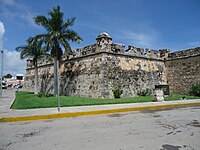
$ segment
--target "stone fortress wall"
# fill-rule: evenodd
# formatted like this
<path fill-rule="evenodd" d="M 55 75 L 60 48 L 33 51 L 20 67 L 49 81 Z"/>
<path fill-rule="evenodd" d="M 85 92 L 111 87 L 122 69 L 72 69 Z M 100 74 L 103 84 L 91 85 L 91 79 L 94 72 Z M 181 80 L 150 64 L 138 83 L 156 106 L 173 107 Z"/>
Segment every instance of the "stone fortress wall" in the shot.
<path fill-rule="evenodd" d="M 74 95 L 86 97 L 101 98 L 113 98 L 112 90 L 116 87 L 120 87 L 123 91 L 122 97 L 130 97 L 137 96 L 140 91 L 148 88 L 150 89 L 154 89 L 155 85 L 162 84 L 169 84 L 172 92 L 177 92 L 175 86 L 179 84 L 174 84 L 174 80 L 178 80 L 171 73 L 177 70 L 169 64 L 180 58 L 178 56 L 183 54 L 179 52 L 173 53 L 169 53 L 169 49 L 154 50 L 139 48 L 130 45 L 126 51 L 124 44 L 119 44 L 113 43 L 112 38 L 107 33 L 103 32 L 96 39 L 96 43 L 76 50 L 72 55 L 64 57 L 60 69 L 60 90 L 62 95 Z M 53 93 L 53 59 L 42 59 L 39 63 L 39 91 Z M 33 91 L 34 89 L 34 68 L 31 60 L 27 60 L 27 64 L 26 75 L 25 79 L 24 90 Z M 200 53 L 198 49 L 193 58 Z M 187 51 L 187 56 L 191 57 L 190 51 Z M 196 65 L 200 64 L 198 60 Z"/>
<path fill-rule="evenodd" d="M 169 86 L 171 92 L 178 93 L 188 94 L 190 86 L 195 83 L 200 83 L 200 47 L 196 47 L 191 49 L 169 53 L 169 57 L 167 59 L 165 63 L 166 69 L 167 79 Z"/>

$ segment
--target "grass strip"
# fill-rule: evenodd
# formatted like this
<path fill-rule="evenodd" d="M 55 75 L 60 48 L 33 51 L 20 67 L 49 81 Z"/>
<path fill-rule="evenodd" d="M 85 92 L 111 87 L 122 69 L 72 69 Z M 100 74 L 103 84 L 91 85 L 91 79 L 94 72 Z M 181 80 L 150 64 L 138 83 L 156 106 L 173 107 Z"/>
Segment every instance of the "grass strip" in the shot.
<path fill-rule="evenodd" d="M 91 98 L 87 98 L 75 96 L 60 96 L 60 99 L 61 107 L 80 106 L 97 105 L 115 104 L 130 103 L 150 102 L 154 101 L 153 100 L 153 96 L 143 96 L 127 98 L 113 99 L 103 99 Z M 16 93 L 16 98 L 12 106 L 10 107 L 13 109 L 25 109 L 44 108 L 48 108 L 57 107 L 57 97 L 39 97 L 31 92 L 30 92 L 21 91 Z M 199 97 L 190 96 L 178 94 L 174 94 L 171 96 L 169 96 L 165 98 L 166 101 L 179 100 L 183 97 L 184 97 L 187 99 L 199 99 Z"/>

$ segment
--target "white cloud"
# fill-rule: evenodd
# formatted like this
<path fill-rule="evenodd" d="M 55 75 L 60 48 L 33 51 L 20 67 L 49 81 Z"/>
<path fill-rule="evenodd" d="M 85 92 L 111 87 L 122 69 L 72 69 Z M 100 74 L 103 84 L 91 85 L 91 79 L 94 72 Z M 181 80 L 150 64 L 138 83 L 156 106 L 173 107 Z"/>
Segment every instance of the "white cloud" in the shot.
<path fill-rule="evenodd" d="M 3 73 L 4 75 L 9 73 L 13 75 L 14 76 L 19 73 L 20 73 L 24 74 L 25 72 L 25 67 L 26 61 L 24 60 L 20 60 L 20 56 L 19 52 L 15 51 L 12 51 L 4 50 L 3 55 Z M 3 24 L 0 20 L 0 50 L 3 50 L 3 38 L 5 31 L 5 29 Z"/>
<path fill-rule="evenodd" d="M 1 5 L 0 7 L 0 11 L 1 15 L 2 15 L 14 20 L 15 18 L 19 18 L 23 20 L 27 23 L 32 26 L 36 26 L 34 27 L 38 26 L 34 23 L 33 18 L 35 15 L 35 13 L 30 10 L 32 9 L 27 6 L 19 2 L 17 2 L 14 0 L 0 0 Z"/>
<path fill-rule="evenodd" d="M 14 51 L 4 50 L 4 62 L 3 67 L 4 65 L 3 69 L 4 67 L 3 71 L 4 69 L 3 73 L 4 75 L 9 73 L 13 75 L 14 77 L 17 74 L 25 74 L 25 72 L 26 60 L 21 60 L 20 57 L 20 53 L 16 51 Z"/>
<path fill-rule="evenodd" d="M 156 45 L 158 37 L 158 33 L 152 31 L 150 32 L 151 31 L 144 33 L 140 32 L 126 31 L 121 31 L 120 35 L 116 37 L 119 40 L 124 40 L 128 41 L 134 45 L 134 46 L 146 48 L 151 48 L 156 47 Z"/>
<path fill-rule="evenodd" d="M 146 34 L 142 33 L 135 33 L 131 32 L 133 33 L 129 33 L 125 36 L 128 36 L 130 40 L 132 40 L 136 45 L 144 47 L 151 47 L 152 46 L 153 38 L 150 36 Z"/>
<path fill-rule="evenodd" d="M 0 50 L 2 50 L 3 46 L 3 38 L 5 31 L 5 29 L 3 24 L 0 20 Z"/>

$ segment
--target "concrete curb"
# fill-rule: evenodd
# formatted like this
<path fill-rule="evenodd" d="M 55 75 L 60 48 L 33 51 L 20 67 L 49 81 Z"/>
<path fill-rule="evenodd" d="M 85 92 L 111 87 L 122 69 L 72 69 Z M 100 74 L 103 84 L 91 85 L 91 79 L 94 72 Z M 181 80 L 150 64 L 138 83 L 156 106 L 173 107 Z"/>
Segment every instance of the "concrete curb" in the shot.
<path fill-rule="evenodd" d="M 51 119 L 62 118 L 66 118 L 82 116 L 96 115 L 101 114 L 119 113 L 122 112 L 136 111 L 149 110 L 167 109 L 170 108 L 182 107 L 193 106 L 200 105 L 200 102 L 187 102 L 189 103 L 171 104 L 158 105 L 142 106 L 126 108 L 113 109 L 103 110 L 99 110 L 87 111 L 79 112 L 61 113 L 54 114 L 40 115 L 31 116 L 15 117 L 6 117 L 0 118 L 0 122 L 17 122 L 24 121 L 41 120 Z"/>

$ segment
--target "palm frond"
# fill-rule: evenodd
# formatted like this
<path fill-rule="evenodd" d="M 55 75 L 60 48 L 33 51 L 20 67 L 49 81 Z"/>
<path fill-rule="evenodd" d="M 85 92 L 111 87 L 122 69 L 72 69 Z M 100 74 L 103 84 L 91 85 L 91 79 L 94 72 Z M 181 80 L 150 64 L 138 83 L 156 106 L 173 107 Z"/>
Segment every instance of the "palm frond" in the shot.
<path fill-rule="evenodd" d="M 74 24 L 74 20 L 75 22 L 76 17 L 72 17 L 71 19 L 67 19 L 67 20 L 62 26 L 62 30 L 65 31 L 69 26 L 73 26 Z"/>
<path fill-rule="evenodd" d="M 49 20 L 44 16 L 37 16 L 33 18 L 36 24 L 43 26 L 45 29 L 49 30 L 50 28 L 49 24 Z"/>
<path fill-rule="evenodd" d="M 70 27 L 74 25 L 74 20 L 75 22 L 76 17 L 73 17 L 64 22 L 63 18 L 64 14 L 61 10 L 59 5 L 50 10 L 48 14 L 50 16 L 47 18 L 44 16 L 36 16 L 34 19 L 36 23 L 37 24 L 42 26 L 46 29 L 47 33 L 45 34 L 41 34 L 37 35 L 34 37 L 29 39 L 28 41 L 30 45 L 34 45 L 34 43 L 37 43 L 37 46 L 42 47 L 43 51 L 48 52 L 46 51 L 50 51 L 51 55 L 54 56 L 59 57 L 57 56 L 62 55 L 62 51 L 61 47 L 64 47 L 66 52 L 71 52 L 71 48 L 69 43 L 67 42 L 69 41 L 76 42 L 78 43 L 82 41 L 82 39 L 78 34 L 78 33 L 72 30 L 68 29 Z"/>
<path fill-rule="evenodd" d="M 67 39 L 67 40 L 71 40 L 73 42 L 81 43 L 80 42 L 84 40 L 78 35 L 78 33 L 72 30 L 68 29 L 68 31 L 67 29 L 63 35 L 63 37 Z"/>
<path fill-rule="evenodd" d="M 47 55 L 46 51 L 44 51 L 43 47 L 42 49 L 43 40 L 41 38 L 31 37 L 28 39 L 27 40 L 27 45 L 18 47 L 17 46 L 16 51 L 19 51 L 20 53 L 20 58 L 23 59 L 27 58 L 31 58 L 33 59 L 33 63 L 35 67 L 37 64 L 38 59 L 39 59 L 45 56 L 46 55 Z"/>
<path fill-rule="evenodd" d="M 69 43 L 63 38 L 60 39 L 62 45 L 64 46 L 65 50 L 65 52 L 70 53 L 71 52 L 71 48 Z"/>
<path fill-rule="evenodd" d="M 60 11 L 60 6 L 56 6 L 58 7 L 52 8 L 54 9 L 50 11 L 49 14 L 51 18 L 49 20 L 49 24 L 52 30 L 57 31 L 61 31 L 61 29 L 63 22 L 63 16 L 64 16 L 63 12 Z"/>

